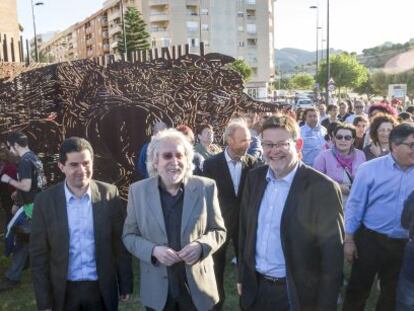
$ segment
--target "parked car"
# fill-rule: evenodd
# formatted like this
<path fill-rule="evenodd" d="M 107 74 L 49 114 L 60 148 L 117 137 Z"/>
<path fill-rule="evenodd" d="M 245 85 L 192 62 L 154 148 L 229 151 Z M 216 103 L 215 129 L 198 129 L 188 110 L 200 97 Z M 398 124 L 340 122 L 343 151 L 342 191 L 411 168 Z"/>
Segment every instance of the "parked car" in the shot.
<path fill-rule="evenodd" d="M 314 107 L 314 103 L 313 100 L 307 97 L 302 97 L 297 99 L 294 106 L 295 106 L 295 109 L 300 108 L 307 108 Z"/>

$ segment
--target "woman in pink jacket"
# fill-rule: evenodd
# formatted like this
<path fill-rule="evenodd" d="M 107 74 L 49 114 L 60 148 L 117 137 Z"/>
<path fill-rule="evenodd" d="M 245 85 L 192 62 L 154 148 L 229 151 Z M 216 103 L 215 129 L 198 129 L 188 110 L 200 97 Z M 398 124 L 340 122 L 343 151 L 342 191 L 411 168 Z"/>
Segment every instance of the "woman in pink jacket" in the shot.
<path fill-rule="evenodd" d="M 349 124 L 342 124 L 342 123 L 336 127 L 332 140 L 333 143 L 331 147 L 327 150 L 322 151 L 316 158 L 314 162 L 314 168 L 330 177 L 334 180 L 339 183 L 343 197 L 345 203 L 347 197 L 350 191 L 351 186 L 357 170 L 360 165 L 366 160 L 364 152 L 353 147 L 353 145 L 356 135 L 356 131 L 354 126 Z"/>

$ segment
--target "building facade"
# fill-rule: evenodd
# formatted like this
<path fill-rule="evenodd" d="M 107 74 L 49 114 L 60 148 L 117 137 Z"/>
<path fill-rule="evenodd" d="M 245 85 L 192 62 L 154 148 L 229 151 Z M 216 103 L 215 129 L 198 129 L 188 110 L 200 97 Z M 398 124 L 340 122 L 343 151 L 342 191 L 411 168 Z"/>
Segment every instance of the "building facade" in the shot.
<path fill-rule="evenodd" d="M 255 98 L 267 98 L 268 83 L 272 80 L 274 73 L 274 56 L 273 41 L 274 27 L 273 23 L 274 9 L 274 0 L 236 0 L 228 1 L 206 0 L 123 0 L 124 10 L 129 6 L 134 6 L 142 13 L 149 32 L 152 48 L 157 48 L 188 44 L 192 53 L 199 53 L 200 42 L 204 42 L 206 53 L 215 52 L 231 56 L 238 59 L 242 59 L 251 66 L 253 73 L 251 80 L 247 85 L 247 92 Z M 55 62 L 69 59 L 98 57 L 109 54 L 117 54 L 117 45 L 122 33 L 122 17 L 120 0 L 106 0 L 102 9 L 83 21 L 71 27 L 58 35 L 42 47 L 45 52 L 54 55 Z"/>
<path fill-rule="evenodd" d="M 21 62 L 25 61 L 22 58 L 19 44 L 20 38 L 21 27 L 18 22 L 17 15 L 17 5 L 16 0 L 0 0 L 0 61 L 17 62 Z M 6 36 L 6 52 L 4 49 L 4 39 Z"/>

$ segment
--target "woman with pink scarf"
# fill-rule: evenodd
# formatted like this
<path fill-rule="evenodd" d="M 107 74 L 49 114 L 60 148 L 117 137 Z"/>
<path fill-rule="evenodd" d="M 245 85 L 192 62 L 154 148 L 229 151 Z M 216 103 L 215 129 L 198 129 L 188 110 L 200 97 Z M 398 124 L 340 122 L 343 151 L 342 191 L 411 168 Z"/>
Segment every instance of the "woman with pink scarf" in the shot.
<path fill-rule="evenodd" d="M 343 197 L 344 203 L 350 191 L 351 186 L 357 170 L 362 163 L 366 161 L 365 154 L 360 150 L 354 148 L 353 145 L 356 135 L 356 131 L 354 126 L 349 124 L 344 124 L 340 123 L 334 131 L 332 139 L 333 145 L 327 150 L 322 151 L 316 158 L 314 162 L 314 168 L 330 177 L 334 180 L 339 183 Z"/>

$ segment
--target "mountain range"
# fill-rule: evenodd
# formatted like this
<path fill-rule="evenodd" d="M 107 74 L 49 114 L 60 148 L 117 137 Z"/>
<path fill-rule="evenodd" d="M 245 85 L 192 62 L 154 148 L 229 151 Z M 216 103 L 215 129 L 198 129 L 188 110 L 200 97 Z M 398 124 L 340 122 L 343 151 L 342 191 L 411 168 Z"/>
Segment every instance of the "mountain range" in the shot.
<path fill-rule="evenodd" d="M 300 49 L 294 48 L 283 48 L 281 49 L 275 49 L 275 62 L 277 70 L 287 74 L 292 73 L 299 71 L 304 72 L 314 70 L 314 66 L 316 59 L 316 51 L 308 51 Z M 326 56 L 326 50 L 322 50 L 324 51 L 319 51 L 319 60 Z M 341 53 L 341 50 L 330 49 L 330 55 Z"/>

